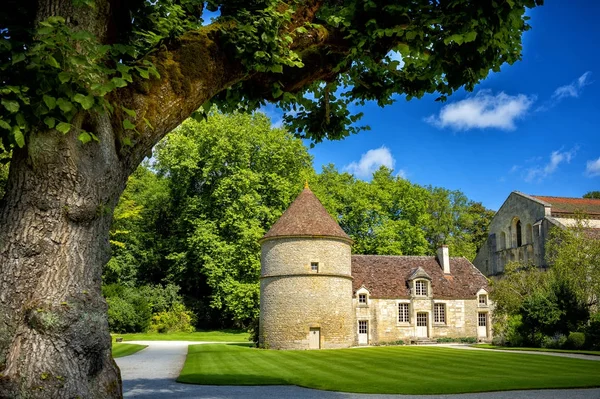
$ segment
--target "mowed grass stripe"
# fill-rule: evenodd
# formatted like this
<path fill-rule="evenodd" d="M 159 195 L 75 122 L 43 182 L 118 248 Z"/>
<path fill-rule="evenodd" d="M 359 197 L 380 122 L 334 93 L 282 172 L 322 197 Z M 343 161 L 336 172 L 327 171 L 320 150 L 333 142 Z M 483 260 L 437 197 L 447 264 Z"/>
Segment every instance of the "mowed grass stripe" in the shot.
<path fill-rule="evenodd" d="M 248 347 L 215 344 L 190 346 L 189 354 L 179 379 L 180 382 L 222 385 L 256 385 L 289 384 L 326 390 L 369 393 L 438 394 L 488 391 L 496 390 L 584 387 L 600 386 L 600 362 L 558 357 L 509 353 L 459 350 L 455 349 L 434 347 L 389 347 L 311 351 L 277 351 L 253 349 Z"/>

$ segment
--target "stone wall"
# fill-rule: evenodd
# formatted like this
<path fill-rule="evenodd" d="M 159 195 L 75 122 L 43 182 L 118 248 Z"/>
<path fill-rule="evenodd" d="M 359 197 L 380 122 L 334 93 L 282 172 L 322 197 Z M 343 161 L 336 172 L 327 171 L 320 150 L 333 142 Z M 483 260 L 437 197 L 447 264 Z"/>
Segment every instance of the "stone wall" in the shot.
<path fill-rule="evenodd" d="M 359 305 L 356 299 L 354 299 L 355 312 L 357 320 L 369 320 L 369 344 L 374 345 L 401 340 L 408 342 L 417 339 L 416 322 L 416 312 L 426 312 L 428 316 L 428 335 L 431 340 L 446 337 L 451 338 L 478 337 L 477 325 L 478 325 L 478 312 L 486 312 L 490 315 L 491 309 L 489 305 L 479 305 L 477 298 L 470 299 L 454 299 L 448 300 L 426 299 L 399 300 L 393 299 L 369 299 L 367 305 Z M 444 303 L 446 307 L 446 324 L 434 323 L 434 303 Z M 398 323 L 398 303 L 409 303 L 409 309 L 410 319 L 409 323 Z M 486 340 L 491 340 L 491 332 L 490 323 L 492 318 L 488 316 L 488 335 Z"/>
<path fill-rule="evenodd" d="M 488 238 L 478 253 L 473 263 L 484 275 L 488 276 L 502 273 L 507 262 L 512 261 L 519 261 L 532 262 L 538 266 L 545 266 L 545 243 L 549 226 L 546 221 L 538 226 L 534 224 L 544 218 L 549 211 L 539 202 L 527 196 L 517 192 L 512 192 L 493 218 L 488 229 Z M 517 245 L 516 233 L 514 223 L 515 217 L 521 221 L 521 246 Z"/>
<path fill-rule="evenodd" d="M 356 331 L 354 312 L 352 306 L 352 287 L 350 245 L 347 241 L 328 238 L 279 238 L 268 240 L 262 243 L 261 269 L 261 289 L 259 342 L 262 347 L 274 349 L 309 349 L 309 336 L 310 328 L 320 328 L 320 348 L 340 348 L 352 346 L 355 342 Z M 314 262 L 318 262 L 318 271 L 313 271 L 310 265 Z"/>

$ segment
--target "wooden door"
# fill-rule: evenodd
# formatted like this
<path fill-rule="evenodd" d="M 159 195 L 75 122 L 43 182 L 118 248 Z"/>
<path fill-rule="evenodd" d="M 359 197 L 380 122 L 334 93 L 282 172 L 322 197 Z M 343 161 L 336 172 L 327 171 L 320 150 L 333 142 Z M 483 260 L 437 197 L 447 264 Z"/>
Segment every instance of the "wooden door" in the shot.
<path fill-rule="evenodd" d="M 309 349 L 320 349 L 320 328 L 310 328 L 309 335 Z"/>
<path fill-rule="evenodd" d="M 428 336 L 428 314 L 425 312 L 421 312 L 417 313 L 417 322 L 416 333 L 417 337 L 422 338 L 427 338 Z"/>
<path fill-rule="evenodd" d="M 368 321 L 366 320 L 359 320 L 358 323 L 358 344 L 361 345 L 368 345 Z"/>

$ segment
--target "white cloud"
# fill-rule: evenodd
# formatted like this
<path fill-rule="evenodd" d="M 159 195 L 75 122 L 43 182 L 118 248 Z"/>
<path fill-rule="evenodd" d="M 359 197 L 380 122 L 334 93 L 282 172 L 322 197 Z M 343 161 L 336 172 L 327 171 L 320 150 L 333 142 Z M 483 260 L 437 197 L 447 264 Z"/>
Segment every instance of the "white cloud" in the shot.
<path fill-rule="evenodd" d="M 565 163 L 569 163 L 574 157 L 579 147 L 575 147 L 568 151 L 559 150 L 551 152 L 549 161 L 544 165 L 540 165 L 530 168 L 525 171 L 524 180 L 528 182 L 540 181 L 552 174 L 557 170 L 560 164 Z"/>
<path fill-rule="evenodd" d="M 398 61 L 399 63 L 397 67 L 398 70 L 402 69 L 405 63 L 404 64 L 403 58 L 400 52 L 395 50 L 392 50 L 387 53 L 387 55 L 391 61 Z"/>
<path fill-rule="evenodd" d="M 587 71 L 582 75 L 578 78 L 572 82 L 570 84 L 558 87 L 553 93 L 552 98 L 557 101 L 566 98 L 572 97 L 577 98 L 582 92 L 584 87 L 592 83 L 590 80 L 591 72 Z"/>
<path fill-rule="evenodd" d="M 408 176 L 408 172 L 406 170 L 402 169 L 401 169 L 397 172 L 396 176 L 406 180 Z"/>
<path fill-rule="evenodd" d="M 532 104 L 536 100 L 535 96 L 528 96 L 524 94 L 519 94 L 514 96 L 508 95 L 502 92 L 494 96 L 489 90 L 482 90 L 475 95 L 454 103 L 446 105 L 441 109 L 438 116 L 432 115 L 424 120 L 429 123 L 441 128 L 450 127 L 459 130 L 494 128 L 506 130 L 511 130 L 515 129 L 515 120 L 523 117 Z"/>
<path fill-rule="evenodd" d="M 395 161 L 390 151 L 387 147 L 383 146 L 377 149 L 372 149 L 363 154 L 358 162 L 353 162 L 344 167 L 344 169 L 359 178 L 369 178 L 382 165 L 387 167 L 393 169 Z"/>
<path fill-rule="evenodd" d="M 591 160 L 587 161 L 586 168 L 586 174 L 591 177 L 600 176 L 600 157 L 596 160 Z"/>

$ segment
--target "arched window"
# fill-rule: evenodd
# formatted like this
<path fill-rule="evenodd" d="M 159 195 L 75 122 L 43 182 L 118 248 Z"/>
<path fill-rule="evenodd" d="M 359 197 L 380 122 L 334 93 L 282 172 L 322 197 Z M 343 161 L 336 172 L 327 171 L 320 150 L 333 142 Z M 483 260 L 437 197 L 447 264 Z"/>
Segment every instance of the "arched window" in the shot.
<path fill-rule="evenodd" d="M 510 234 L 511 248 L 513 248 L 518 247 L 522 245 L 522 238 L 521 223 L 518 217 L 514 217 L 511 224 L 510 229 Z"/>
<path fill-rule="evenodd" d="M 526 244 L 533 244 L 533 239 L 532 226 L 531 224 L 527 224 L 526 229 Z"/>

